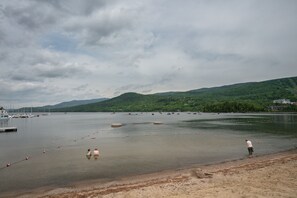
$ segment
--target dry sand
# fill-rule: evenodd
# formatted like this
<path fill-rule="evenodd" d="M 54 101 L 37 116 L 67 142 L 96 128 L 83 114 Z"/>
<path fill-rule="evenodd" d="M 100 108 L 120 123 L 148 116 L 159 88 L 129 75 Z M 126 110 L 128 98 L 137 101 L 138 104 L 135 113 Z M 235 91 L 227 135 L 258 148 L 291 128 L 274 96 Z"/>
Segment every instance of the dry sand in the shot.
<path fill-rule="evenodd" d="M 118 181 L 101 184 L 89 184 L 89 188 L 81 185 L 66 189 L 57 189 L 37 194 L 24 195 L 20 197 L 64 198 L 68 197 L 75 198 L 82 198 L 86 197 L 93 198 L 113 198 L 168 197 L 224 197 L 232 197 L 236 198 L 241 197 L 278 197 L 297 197 L 297 149 L 294 150 L 239 160 L 206 166 L 200 166 L 189 168 L 182 170 L 177 170 L 125 178 Z"/>

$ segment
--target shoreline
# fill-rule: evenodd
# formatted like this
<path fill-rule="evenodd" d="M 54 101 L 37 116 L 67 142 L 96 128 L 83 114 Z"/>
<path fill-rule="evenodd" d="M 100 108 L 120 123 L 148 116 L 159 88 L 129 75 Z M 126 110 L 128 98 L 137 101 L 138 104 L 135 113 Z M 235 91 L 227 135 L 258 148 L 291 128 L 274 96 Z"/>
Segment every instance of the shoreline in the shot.
<path fill-rule="evenodd" d="M 217 191 L 213 189 L 213 184 L 230 179 L 229 183 L 232 183 L 232 177 L 235 175 L 240 181 L 248 178 L 250 173 L 254 174 L 255 171 L 264 170 L 277 172 L 280 168 L 287 169 L 297 172 L 297 148 L 268 154 L 245 158 L 210 164 L 199 165 L 199 164 L 174 170 L 166 170 L 153 173 L 116 178 L 115 180 L 91 180 L 74 183 L 71 186 L 62 188 L 56 187 L 47 187 L 36 189 L 29 193 L 9 194 L 8 196 L 25 198 L 30 197 L 56 198 L 75 197 L 159 197 L 164 195 L 167 197 L 196 197 L 200 194 L 194 196 L 193 193 L 210 190 L 210 193 L 215 193 L 211 197 L 215 197 L 219 196 Z M 257 178 L 253 178 L 251 183 L 257 183 Z M 280 179 L 285 180 L 280 172 L 278 175 Z M 228 191 L 229 185 L 225 185 L 223 189 Z M 291 189 L 297 195 L 297 190 Z M 232 189 L 232 192 L 236 193 L 236 189 Z M 297 186 L 297 180 L 293 185 Z M 232 193 L 227 195 L 232 197 Z M 277 197 L 282 197 L 279 193 Z M 264 172 L 262 177 L 266 176 Z M 296 181 L 297 175 L 294 176 Z M 175 193 L 179 196 L 174 196 Z M 203 186 L 202 190 L 199 188 Z M 288 182 L 292 182 L 290 179 Z"/>

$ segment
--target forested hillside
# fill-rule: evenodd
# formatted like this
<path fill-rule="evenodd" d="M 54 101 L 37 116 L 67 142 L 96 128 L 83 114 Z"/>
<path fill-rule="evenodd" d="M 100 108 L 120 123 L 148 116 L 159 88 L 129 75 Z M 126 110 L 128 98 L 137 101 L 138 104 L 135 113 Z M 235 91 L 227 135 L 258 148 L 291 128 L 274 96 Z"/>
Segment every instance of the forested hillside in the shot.
<path fill-rule="evenodd" d="M 273 100 L 284 98 L 288 99 L 292 101 L 297 101 L 297 77 L 290 77 L 292 78 L 287 78 L 258 82 L 244 83 L 212 88 L 205 88 L 183 92 L 173 92 L 145 95 L 134 93 L 126 93 L 120 96 L 107 100 L 101 102 L 67 108 L 61 108 L 57 111 L 67 111 L 78 112 L 82 111 L 89 112 L 121 112 L 144 111 L 193 111 L 216 112 L 245 112 L 268 111 L 273 104 Z M 292 106 L 284 108 L 290 111 L 296 111 L 296 106 L 292 105 Z"/>

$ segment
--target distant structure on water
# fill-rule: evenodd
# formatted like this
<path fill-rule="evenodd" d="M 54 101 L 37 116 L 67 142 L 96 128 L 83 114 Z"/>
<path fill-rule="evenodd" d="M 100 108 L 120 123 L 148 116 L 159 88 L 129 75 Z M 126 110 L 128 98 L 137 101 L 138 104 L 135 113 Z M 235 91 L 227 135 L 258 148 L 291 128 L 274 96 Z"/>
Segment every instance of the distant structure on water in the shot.
<path fill-rule="evenodd" d="M 0 121 L 4 120 L 8 120 L 9 118 L 9 116 L 6 110 L 1 106 L 0 107 Z"/>

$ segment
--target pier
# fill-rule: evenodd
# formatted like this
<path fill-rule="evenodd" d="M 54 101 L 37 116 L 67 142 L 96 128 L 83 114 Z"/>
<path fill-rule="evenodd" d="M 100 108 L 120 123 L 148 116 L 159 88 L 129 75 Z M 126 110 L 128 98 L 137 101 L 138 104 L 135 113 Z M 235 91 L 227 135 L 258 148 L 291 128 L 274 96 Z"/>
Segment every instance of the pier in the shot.
<path fill-rule="evenodd" d="M 9 132 L 17 132 L 17 127 L 2 127 L 4 128 L 0 128 L 0 133 Z"/>

